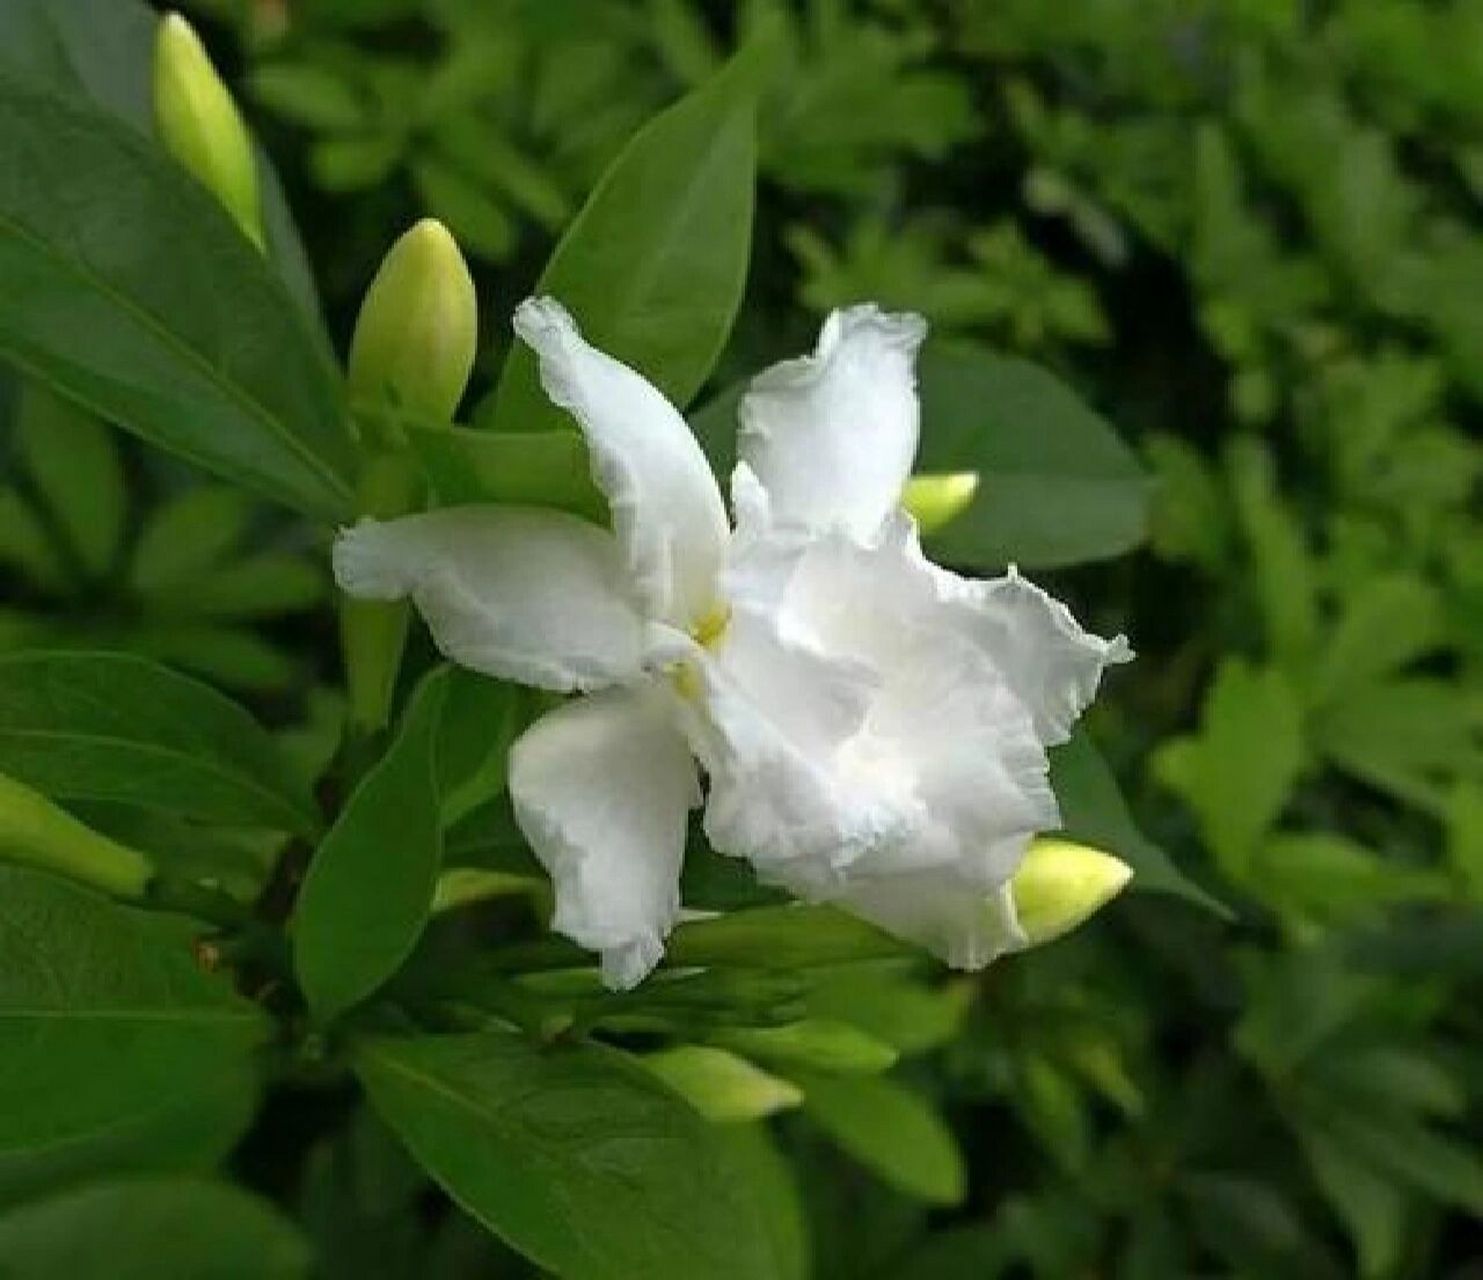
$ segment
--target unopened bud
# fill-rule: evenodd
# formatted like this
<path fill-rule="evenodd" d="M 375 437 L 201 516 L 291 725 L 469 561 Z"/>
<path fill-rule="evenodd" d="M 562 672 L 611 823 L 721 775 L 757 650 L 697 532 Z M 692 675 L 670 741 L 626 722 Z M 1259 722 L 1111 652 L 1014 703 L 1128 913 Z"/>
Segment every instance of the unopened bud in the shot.
<path fill-rule="evenodd" d="M 902 496 L 902 504 L 915 520 L 921 532 L 925 534 L 937 531 L 966 510 L 975 496 L 979 483 L 979 475 L 975 472 L 926 473 L 909 478 Z"/>
<path fill-rule="evenodd" d="M 242 117 L 189 21 L 172 12 L 160 22 L 156 38 L 153 86 L 156 127 L 164 147 L 219 200 L 250 240 L 261 250 L 265 241 L 252 143 Z"/>
<path fill-rule="evenodd" d="M 1118 894 L 1134 875 L 1131 867 L 1112 855 L 1059 838 L 1036 839 L 1010 883 L 1019 925 L 1027 939 L 1026 946 L 1036 946 L 1053 940 L 1074 929 Z"/>
<path fill-rule="evenodd" d="M 719 1048 L 696 1045 L 681 1045 L 640 1057 L 639 1061 L 708 1119 L 718 1123 L 733 1123 L 757 1120 L 798 1105 L 803 1101 L 803 1092 L 795 1085 L 760 1069 L 744 1059 Z"/>
<path fill-rule="evenodd" d="M 155 870 L 142 853 L 116 843 L 85 826 L 36 791 L 0 774 L 0 860 L 51 870 L 124 899 L 141 897 Z"/>
<path fill-rule="evenodd" d="M 395 243 L 384 259 L 364 298 L 352 339 L 348 375 L 352 399 L 371 404 L 388 404 L 418 417 L 441 422 L 451 420 L 466 387 L 473 364 L 477 339 L 477 303 L 473 282 L 457 243 L 441 222 L 424 218 Z"/>

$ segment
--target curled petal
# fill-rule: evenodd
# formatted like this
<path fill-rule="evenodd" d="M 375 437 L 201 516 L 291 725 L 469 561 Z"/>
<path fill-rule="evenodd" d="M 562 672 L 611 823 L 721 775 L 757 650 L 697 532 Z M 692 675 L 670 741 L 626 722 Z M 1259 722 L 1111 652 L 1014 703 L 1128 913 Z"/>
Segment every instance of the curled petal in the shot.
<path fill-rule="evenodd" d="M 641 676 L 647 631 L 635 602 L 618 590 L 624 580 L 618 547 L 608 532 L 571 516 L 547 510 L 494 506 L 451 508 L 386 522 L 366 521 L 341 532 L 333 549 L 336 582 L 352 597 L 388 600 L 412 597 L 441 652 L 454 662 L 483 673 L 561 692 L 633 681 Z"/>
<path fill-rule="evenodd" d="M 544 716 L 515 743 L 510 755 L 510 790 L 517 821 L 553 881 L 557 904 L 551 927 L 600 955 L 604 980 L 614 990 L 636 985 L 660 961 L 665 940 L 680 911 L 679 877 L 686 837 L 687 812 L 701 801 L 694 765 L 685 741 L 674 726 L 667 700 L 653 686 L 630 690 L 611 690 L 573 701 Z"/>
<path fill-rule="evenodd" d="M 686 421 L 661 393 L 639 373 L 586 343 L 568 312 L 552 298 L 532 298 L 519 305 L 514 316 L 515 331 L 538 355 L 542 385 L 553 402 L 573 415 L 588 443 L 596 482 L 608 499 L 628 570 L 650 617 L 686 630 L 715 607 L 717 582 L 729 532 L 723 500 L 710 467 Z"/>
<path fill-rule="evenodd" d="M 1133 653 L 1123 635 L 1107 640 L 1082 630 L 1066 606 L 1012 570 L 1004 578 L 971 582 L 937 570 L 956 625 L 978 645 L 1030 711 L 1040 740 L 1048 746 L 1066 742 L 1077 719 L 1094 698 L 1105 667 L 1131 660 Z"/>
<path fill-rule="evenodd" d="M 817 529 L 841 527 L 859 536 L 869 536 L 898 504 L 917 449 L 919 422 L 914 366 L 916 352 L 926 334 L 925 320 L 915 314 L 887 314 L 870 304 L 833 312 L 825 322 L 814 354 L 775 365 L 755 378 L 740 407 L 739 454 L 766 491 L 776 520 Z"/>

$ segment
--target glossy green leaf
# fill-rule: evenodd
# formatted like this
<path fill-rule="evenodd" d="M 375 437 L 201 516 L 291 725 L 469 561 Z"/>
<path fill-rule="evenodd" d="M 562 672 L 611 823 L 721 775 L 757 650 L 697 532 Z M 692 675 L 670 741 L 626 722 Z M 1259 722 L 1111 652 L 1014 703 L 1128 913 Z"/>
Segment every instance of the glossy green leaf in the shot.
<path fill-rule="evenodd" d="M 1065 834 L 1071 839 L 1114 854 L 1135 869 L 1131 890 L 1160 892 L 1178 896 L 1229 919 L 1230 910 L 1181 873 L 1166 852 L 1147 838 L 1137 827 L 1107 763 L 1084 731 L 1078 731 L 1063 745 L 1050 750 L 1051 781 L 1062 813 Z"/>
<path fill-rule="evenodd" d="M 452 666 L 446 676 L 447 688 L 436 753 L 443 827 L 450 827 L 502 793 L 506 786 L 509 749 L 525 723 L 525 700 L 518 686 Z"/>
<path fill-rule="evenodd" d="M 654 118 L 631 141 L 606 172 L 553 253 L 533 292 L 556 297 L 573 313 L 589 342 L 644 374 L 677 405 L 684 406 L 708 377 L 729 331 L 741 299 L 749 259 L 755 182 L 754 87 L 740 63 Z M 540 389 L 534 357 L 523 345 L 513 348 L 495 395 L 490 421 L 498 430 L 549 431 L 569 424 Z"/>
<path fill-rule="evenodd" d="M 317 1018 L 328 1020 L 366 997 L 390 977 L 416 944 L 431 910 L 442 857 L 442 844 L 436 749 L 448 677 L 446 668 L 423 683 L 407 712 L 395 743 L 353 794 L 315 854 L 298 899 L 293 925 L 295 971 Z"/>
<path fill-rule="evenodd" d="M 155 37 L 160 15 L 142 0 L 7 0 L 0 8 L 0 58 L 29 76 L 44 80 L 62 95 L 84 97 L 150 139 L 155 135 L 151 85 Z M 323 331 L 318 297 L 307 259 L 279 180 L 264 152 L 257 150 L 258 181 L 270 261 L 311 324 L 316 341 L 329 350 Z"/>
<path fill-rule="evenodd" d="M 226 976 L 210 976 L 198 969 L 192 953 L 193 925 L 181 919 L 148 914 L 115 905 L 88 890 L 40 872 L 0 866 L 0 1052 L 0 1155 L 52 1157 L 66 1144 L 114 1135 L 147 1122 L 167 1099 L 184 1100 L 191 1093 L 237 1077 L 269 1030 L 261 1011 L 235 994 Z"/>
<path fill-rule="evenodd" d="M 225 1183 L 183 1178 L 141 1178 L 100 1183 L 71 1190 L 0 1216 L 0 1252 L 7 1280 L 157 1280 L 164 1276 L 191 1277 L 195 1280 L 300 1280 L 310 1275 L 309 1249 L 295 1227 L 265 1200 Z"/>
<path fill-rule="evenodd" d="M 305 832 L 314 829 L 318 819 L 302 784 L 293 777 L 272 739 L 245 711 L 210 688 L 139 657 L 123 654 L 39 652 L 0 655 L 0 771 L 56 799 L 116 801 L 222 823 Z"/>
<path fill-rule="evenodd" d="M 794 1078 L 805 1087 L 805 1111 L 840 1147 L 890 1185 L 908 1195 L 934 1204 L 952 1205 L 960 1202 L 966 1193 L 966 1169 L 955 1139 L 938 1112 L 921 1096 L 891 1078 L 874 1076 L 843 1076 L 793 1072 Z"/>
<path fill-rule="evenodd" d="M 354 1061 L 375 1107 L 416 1157 L 463 1208 L 543 1267 L 569 1280 L 686 1280 L 701 1275 L 718 1280 L 769 1280 L 779 1274 L 747 1188 L 738 1181 L 706 1122 L 668 1089 L 618 1051 L 591 1045 L 535 1046 L 512 1033 L 372 1040 L 359 1044 Z"/>
<path fill-rule="evenodd" d="M 737 1175 L 752 1191 L 762 1214 L 765 1236 L 772 1249 L 777 1280 L 809 1280 L 811 1264 L 808 1218 L 801 1199 L 797 1176 L 791 1162 L 778 1148 L 764 1123 L 730 1125 L 716 1131 L 715 1138 L 737 1170 Z"/>
<path fill-rule="evenodd" d="M 303 511 L 334 520 L 346 511 L 355 452 L 342 414 L 337 378 L 306 321 L 282 285 L 211 197 L 135 131 L 104 112 L 0 68 L 0 108 L 7 125 L 0 137 L 0 290 L 27 303 L 0 311 L 0 355 L 90 410 L 197 464 Z"/>
<path fill-rule="evenodd" d="M 15 428 L 25 466 L 38 493 L 43 497 L 83 570 L 95 579 L 107 573 L 118 550 L 127 511 L 127 497 L 121 459 L 110 429 L 83 411 L 35 383 L 24 386 Z"/>

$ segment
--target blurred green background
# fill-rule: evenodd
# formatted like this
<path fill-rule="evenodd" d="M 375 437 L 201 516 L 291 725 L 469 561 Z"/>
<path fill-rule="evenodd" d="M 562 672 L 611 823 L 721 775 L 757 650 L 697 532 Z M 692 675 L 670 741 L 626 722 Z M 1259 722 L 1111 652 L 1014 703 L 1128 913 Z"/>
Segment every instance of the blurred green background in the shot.
<path fill-rule="evenodd" d="M 964 1203 L 933 1208 L 932 1173 L 893 1167 L 894 1152 L 840 1156 L 803 1130 L 784 1132 L 800 1165 L 815 1274 L 828 1280 L 878 1277 L 1483 1276 L 1483 513 L 1483 5 L 1469 0 L 815 0 L 797 5 L 660 0 L 196 0 L 196 17 L 290 190 L 341 350 L 365 286 L 391 239 L 424 212 L 447 221 L 471 257 L 482 293 L 486 373 L 508 349 L 507 318 L 601 170 L 645 118 L 709 75 L 757 24 L 782 14 L 787 62 L 763 106 L 761 193 L 749 293 L 716 386 L 806 345 L 829 307 L 869 298 L 1053 368 L 1113 422 L 1143 460 L 1153 492 L 1145 537 L 1129 556 L 1072 570 L 1052 540 L 1026 565 L 1102 632 L 1127 631 L 1141 659 L 1115 674 L 1091 721 L 1145 832 L 1235 914 L 1228 923 L 1170 897 L 1128 898 L 1067 942 L 942 989 L 910 1078 L 940 1100 L 969 1159 Z M 17 412 L 0 499 L 0 645 L 115 642 L 197 670 L 285 718 L 308 718 L 297 743 L 311 753 L 336 662 L 325 580 L 298 530 L 32 394 Z M 518 1275 L 523 1266 L 471 1230 L 424 1253 L 395 1180 L 355 1133 L 320 1152 L 309 1217 L 337 1276 Z"/>

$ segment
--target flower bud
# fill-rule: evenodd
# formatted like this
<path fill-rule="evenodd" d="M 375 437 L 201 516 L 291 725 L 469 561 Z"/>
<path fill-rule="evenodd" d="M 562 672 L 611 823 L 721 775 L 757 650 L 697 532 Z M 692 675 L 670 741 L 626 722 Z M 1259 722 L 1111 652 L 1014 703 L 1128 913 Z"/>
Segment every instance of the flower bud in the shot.
<path fill-rule="evenodd" d="M 113 841 L 88 828 L 40 794 L 10 778 L 0 774 L 0 860 L 51 870 L 124 899 L 141 897 L 155 870 L 141 853 Z"/>
<path fill-rule="evenodd" d="M 154 108 L 157 132 L 165 148 L 215 196 L 259 250 L 264 248 L 265 240 L 252 143 L 239 111 L 192 26 L 180 14 L 170 13 L 160 23 L 156 38 L 153 85 Z"/>
<path fill-rule="evenodd" d="M 451 420 L 466 387 L 473 363 L 477 339 L 477 304 L 473 281 L 453 235 L 437 220 L 423 219 L 398 240 L 384 259 L 364 298 L 352 339 L 348 375 L 352 399 L 373 404 L 388 403 L 418 417 L 442 422 Z"/>
<path fill-rule="evenodd" d="M 1120 892 L 1133 876 L 1132 868 L 1118 858 L 1095 849 L 1058 838 L 1036 839 L 1010 883 L 1019 924 L 1029 947 L 1049 942 L 1077 927 Z"/>
<path fill-rule="evenodd" d="M 979 485 L 979 475 L 975 472 L 927 473 L 909 478 L 902 496 L 902 504 L 916 521 L 921 532 L 925 534 L 937 531 L 963 512 L 971 503 Z"/>

